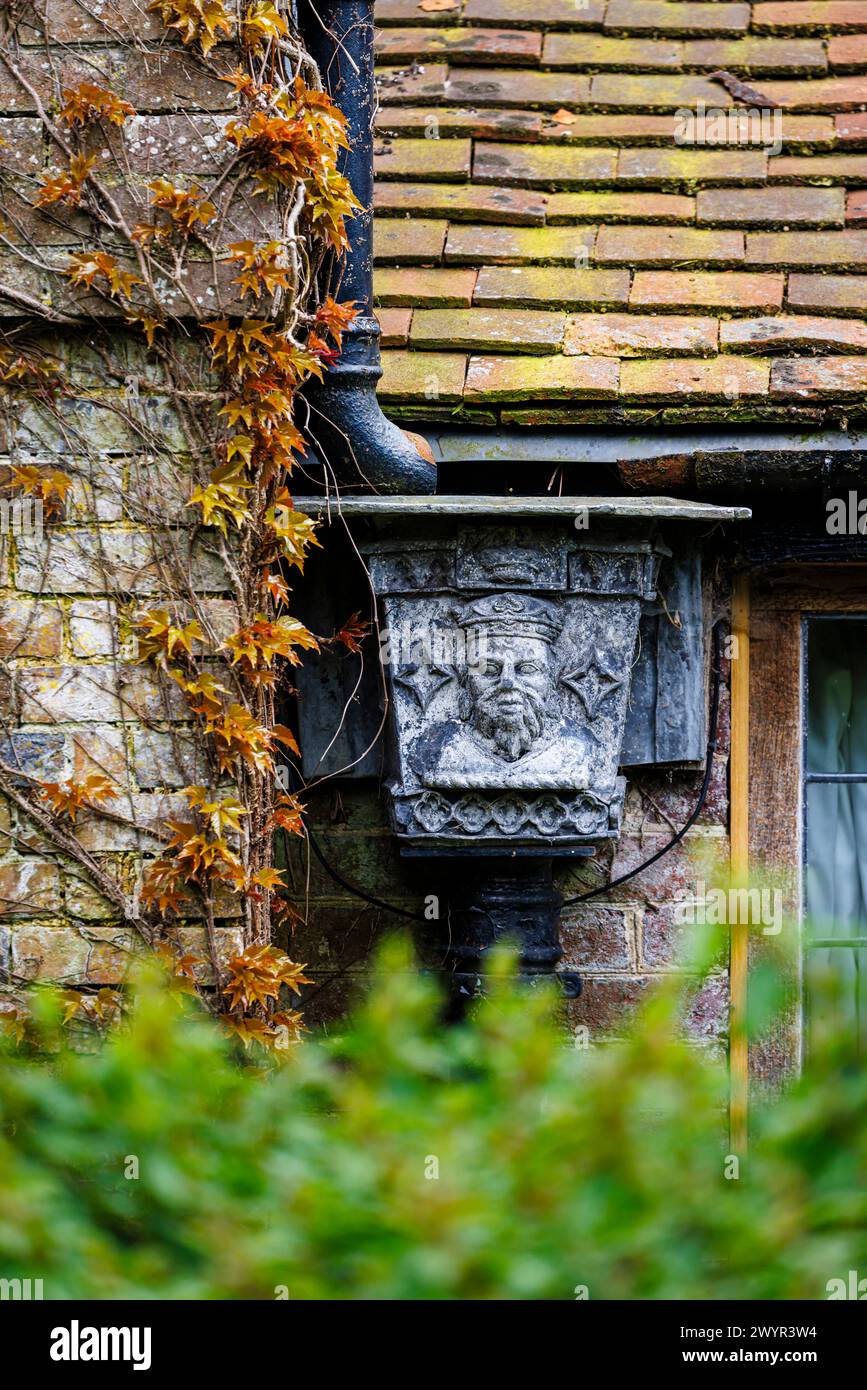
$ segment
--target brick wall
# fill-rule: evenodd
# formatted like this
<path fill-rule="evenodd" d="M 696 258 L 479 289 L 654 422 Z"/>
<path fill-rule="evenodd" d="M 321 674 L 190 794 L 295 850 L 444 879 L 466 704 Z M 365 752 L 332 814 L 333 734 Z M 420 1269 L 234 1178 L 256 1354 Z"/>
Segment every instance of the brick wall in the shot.
<path fill-rule="evenodd" d="M 0 602 L 3 707 L 0 760 L 28 776 L 57 782 L 101 771 L 119 790 L 109 816 L 83 812 L 77 835 L 101 872 L 110 875 L 134 904 L 143 861 L 158 848 L 148 829 L 188 808 L 176 789 L 204 778 L 182 709 L 147 666 L 137 664 L 128 618 L 136 602 L 164 602 L 166 558 L 175 556 L 190 570 L 204 629 L 223 635 L 238 625 L 218 536 L 191 524 L 188 438 L 173 391 L 139 333 L 118 322 L 121 309 L 52 275 L 76 251 L 94 246 L 97 232 L 84 213 L 57 206 L 43 215 L 32 206 L 39 176 L 58 162 L 38 116 L 39 107 L 56 114 L 60 88 L 85 80 L 112 89 L 140 112 L 105 152 L 93 132 L 94 148 L 123 216 L 133 216 L 149 178 L 193 174 L 207 186 L 220 171 L 219 137 L 232 103 L 230 87 L 216 78 L 232 64 L 218 54 L 206 65 L 165 35 L 160 21 L 135 0 L 39 0 L 4 10 L 3 50 L 24 76 L 25 86 L 0 62 L 0 156 L 4 185 L 4 234 L 16 249 L 0 248 L 0 325 L 17 344 L 35 341 L 22 328 L 23 294 L 44 307 L 48 320 L 37 347 L 56 360 L 72 391 L 53 400 L 24 399 L 18 391 L 4 391 L 0 416 L 0 482 L 8 483 L 11 465 L 62 468 L 74 481 L 59 518 L 45 521 L 43 535 L 3 533 Z M 77 985 L 114 983 L 122 977 L 137 934 L 112 902 L 15 805 L 0 804 L 0 964 L 12 982 L 49 979 Z M 188 317 L 215 314 L 211 267 L 203 262 L 190 268 Z M 177 329 L 190 384 L 206 393 L 211 385 L 205 361 L 185 327 Z M 217 931 L 224 952 L 238 939 L 229 900 Z M 203 955 L 201 922 L 189 916 L 178 935 Z"/>

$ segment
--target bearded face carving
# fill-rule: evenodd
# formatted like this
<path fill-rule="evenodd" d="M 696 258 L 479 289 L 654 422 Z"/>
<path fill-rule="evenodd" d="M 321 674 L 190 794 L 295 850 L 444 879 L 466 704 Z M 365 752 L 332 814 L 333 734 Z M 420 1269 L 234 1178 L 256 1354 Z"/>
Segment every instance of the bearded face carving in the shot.
<path fill-rule="evenodd" d="M 548 722 L 556 720 L 559 710 L 550 646 L 540 637 L 527 633 L 522 635 L 491 634 L 484 646 L 485 659 L 463 671 L 459 715 L 483 738 L 494 744 L 499 755 L 511 763 L 522 757 L 542 735 Z"/>

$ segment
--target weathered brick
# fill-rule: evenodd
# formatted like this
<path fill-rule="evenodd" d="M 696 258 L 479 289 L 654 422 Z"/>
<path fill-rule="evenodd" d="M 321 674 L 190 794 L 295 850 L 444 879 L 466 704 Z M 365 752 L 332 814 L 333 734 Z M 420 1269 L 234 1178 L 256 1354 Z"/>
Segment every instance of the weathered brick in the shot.
<path fill-rule="evenodd" d="M 867 64 L 867 33 L 840 35 L 831 38 L 828 44 L 828 62 L 831 67 L 838 70 L 856 69 L 863 69 Z"/>
<path fill-rule="evenodd" d="M 594 261 L 599 264 L 627 264 L 635 266 L 649 266 L 674 262 L 680 264 L 734 265 L 744 260 L 744 236 L 740 231 L 719 232 L 702 229 L 663 226 L 643 227 L 639 226 L 625 227 L 601 227 L 594 247 Z"/>
<path fill-rule="evenodd" d="M 382 103 L 402 104 L 421 102 L 435 99 L 444 95 L 448 69 L 445 63 L 433 63 L 418 67 L 378 67 L 376 74 L 376 84 Z"/>
<path fill-rule="evenodd" d="M 545 219 L 546 199 L 543 194 L 527 190 L 497 187 L 447 185 L 405 185 L 399 182 L 377 184 L 374 196 L 374 206 L 379 211 L 419 213 L 447 217 L 451 220 L 487 221 L 515 225 L 542 225 Z"/>
<path fill-rule="evenodd" d="M 374 169 L 377 178 L 386 179 L 428 180 L 435 182 L 439 180 L 462 180 L 470 175 L 471 143 L 468 139 L 423 139 L 403 138 L 377 142 L 374 155 Z"/>
<path fill-rule="evenodd" d="M 0 168 L 7 172 L 15 174 L 26 174 L 32 177 L 43 166 L 44 158 L 41 122 L 37 119 L 18 117 L 0 119 L 0 138 L 4 143 L 0 148 Z"/>
<path fill-rule="evenodd" d="M 589 904 L 566 910 L 561 923 L 561 940 L 564 952 L 563 963 L 564 967 L 579 968 L 594 973 L 607 970 L 626 969 L 633 965 L 634 947 L 634 912 L 629 909 L 601 907 Z"/>
<path fill-rule="evenodd" d="M 692 272 L 640 271 L 635 276 L 630 299 L 630 306 L 665 307 L 689 310 L 698 308 L 754 310 L 768 312 L 782 305 L 783 274 L 764 274 Z"/>
<path fill-rule="evenodd" d="M 846 209 L 845 216 L 847 224 L 853 226 L 867 226 L 867 189 L 849 192 L 846 196 Z"/>
<path fill-rule="evenodd" d="M 454 24 L 461 12 L 463 0 L 445 0 L 444 9 L 422 10 L 415 0 L 378 0 L 376 12 L 376 23 L 383 26 L 400 25 L 415 25 L 421 27 L 439 24 L 445 26 Z"/>
<path fill-rule="evenodd" d="M 44 93 L 46 88 L 46 63 L 44 50 L 22 50 L 15 65 L 27 84 L 23 86 L 4 63 L 0 64 L 0 111 L 17 114 L 37 112 L 37 104 L 30 92 Z M 116 50 L 77 50 L 68 47 L 63 54 L 63 84 L 71 86 L 83 81 L 97 82 L 111 87 L 115 81 L 115 69 L 120 56 Z M 59 96 L 59 83 L 52 82 Z"/>
<path fill-rule="evenodd" d="M 202 782 L 209 774 L 201 741 L 194 738 L 191 732 L 181 729 L 171 732 L 134 726 L 132 733 L 134 775 L 139 787 L 145 789 L 160 787 L 178 788 Z"/>
<path fill-rule="evenodd" d="M 428 28 L 413 27 L 409 29 L 390 28 L 376 33 L 375 50 L 378 58 L 386 62 L 406 60 L 421 62 L 443 58 L 453 62 L 506 63 L 529 64 L 540 61 L 542 34 L 524 30 L 432 27 Z"/>
<path fill-rule="evenodd" d="M 180 535 L 166 536 L 159 540 L 144 532 L 105 528 L 97 537 L 93 528 L 75 527 L 52 536 L 50 546 L 37 547 L 32 545 L 18 557 L 17 587 L 24 591 L 66 593 L 110 593 L 119 588 L 142 594 L 160 592 L 163 584 L 159 560 L 160 547 L 168 547 L 179 555 L 181 563 L 190 565 L 193 582 L 198 589 L 218 591 L 229 587 L 226 575 L 206 533 L 195 540 Z"/>
<path fill-rule="evenodd" d="M 844 191 L 837 188 L 780 187 L 733 190 L 728 188 L 699 190 L 696 199 L 696 214 L 698 223 L 740 226 L 772 226 L 778 224 L 797 226 L 842 226 L 844 214 Z"/>
<path fill-rule="evenodd" d="M 830 356 L 822 358 L 796 358 L 774 361 L 771 374 L 771 393 L 774 397 L 793 400 L 805 397 L 816 398 L 864 397 L 867 393 L 867 357 L 846 357 Z"/>
<path fill-rule="evenodd" d="M 685 1012 L 683 1026 L 686 1037 L 696 1043 L 724 1042 L 728 1034 L 730 1010 L 729 985 L 728 977 L 721 974 L 713 974 L 696 984 L 692 992 L 688 992 L 684 1001 Z"/>
<path fill-rule="evenodd" d="M 532 308 L 554 307 L 563 308 L 579 308 L 614 304 L 625 305 L 628 300 L 630 280 L 629 272 L 566 268 L 553 269 L 533 267 L 483 267 L 479 273 L 474 300 L 477 305 L 495 308 L 502 304 Z"/>
<path fill-rule="evenodd" d="M 414 312 L 410 336 L 411 343 L 422 348 L 455 348 L 483 352 L 505 347 L 520 353 L 542 354 L 557 349 L 562 341 L 565 319 L 563 313 L 533 310 L 472 308 L 455 310 L 418 310 Z"/>
<path fill-rule="evenodd" d="M 654 353 L 699 355 L 716 353 L 719 327 L 716 319 L 696 316 L 644 315 L 617 313 L 581 314 L 569 319 L 564 340 L 564 352 L 623 357 L 639 357 Z"/>
<path fill-rule="evenodd" d="M 119 459 L 96 456 L 77 460 L 68 467 L 73 484 L 66 500 L 65 519 L 68 523 L 80 522 L 86 525 L 94 520 L 105 521 L 120 521 L 123 517 L 125 465 Z"/>
<path fill-rule="evenodd" d="M 834 112 L 858 108 L 864 105 L 864 82 L 861 76 L 841 76 L 812 81 L 762 80 L 763 95 L 767 96 L 784 108 L 796 111 Z"/>
<path fill-rule="evenodd" d="M 448 224 L 444 221 L 420 218 L 390 218 L 376 217 L 374 221 L 374 261 L 407 264 L 416 264 L 440 260 Z"/>
<path fill-rule="evenodd" d="M 444 94 L 448 101 L 478 105 L 501 105 L 506 107 L 551 108 L 581 104 L 587 101 L 590 91 L 590 79 L 583 75 L 539 72 L 527 69 L 509 70 L 456 68 L 450 70 Z"/>
<path fill-rule="evenodd" d="M 204 111 L 227 111 L 237 105 L 230 86 L 218 79 L 217 72 L 226 70 L 231 64 L 230 50 L 223 53 L 224 68 L 218 68 L 218 49 L 211 56 L 212 71 L 204 70 L 200 62 L 186 51 L 166 46 L 160 46 L 151 50 L 132 48 L 121 50 L 112 64 L 111 76 L 116 89 L 140 112 L 178 111 L 190 107 Z"/>
<path fill-rule="evenodd" d="M 126 785 L 128 779 L 129 761 L 127 745 L 127 731 L 125 727 L 91 721 L 86 725 L 65 731 L 66 744 L 71 765 L 70 774 L 75 780 L 81 780 L 92 773 L 98 773 L 111 778 L 121 785 Z"/>
<path fill-rule="evenodd" d="M 622 70 L 642 70 L 679 69 L 683 64 L 683 49 L 681 44 L 675 41 L 621 38 L 605 35 L 550 33 L 545 40 L 543 60 L 547 67 L 610 68 Z"/>
<path fill-rule="evenodd" d="M 70 646 L 74 656 L 81 658 L 91 658 L 111 656 L 119 651 L 118 621 L 116 605 L 110 601 L 77 599 L 72 602 L 69 616 Z"/>
<path fill-rule="evenodd" d="M 224 139 L 224 129 L 230 117 L 224 114 L 185 112 L 181 114 L 139 115 L 131 117 L 120 132 L 111 131 L 108 146 L 119 155 L 121 151 L 131 171 L 138 174 L 166 175 L 172 172 L 213 176 L 222 162 L 231 158 L 234 150 Z"/>
<path fill-rule="evenodd" d="M 37 856 L 23 856 L 6 854 L 0 864 L 0 916 L 7 918 L 14 917 L 30 917 L 57 912 L 61 906 L 60 875 L 56 865 Z"/>
<path fill-rule="evenodd" d="M 525 360 L 512 356 L 471 358 L 467 374 L 466 401 L 534 400 L 563 399 L 585 397 L 606 399 L 616 396 L 618 377 L 618 364 L 613 359 L 572 356 L 541 357 Z"/>
<path fill-rule="evenodd" d="M 785 298 L 790 309 L 805 310 L 809 313 L 823 313 L 823 310 L 832 309 L 838 311 L 849 310 L 853 313 L 863 313 L 867 298 L 867 283 L 861 275 L 789 275 L 789 288 Z"/>
<path fill-rule="evenodd" d="M 76 922 L 110 921 L 118 917 L 117 907 L 109 896 L 104 896 L 90 880 L 69 872 L 66 877 L 64 894 L 66 911 Z M 136 876 L 133 864 L 122 856 L 100 853 L 95 857 L 104 873 L 113 880 L 131 897 L 136 887 Z"/>
<path fill-rule="evenodd" d="M 158 15 L 147 13 L 140 0 L 100 0 L 99 4 L 89 7 L 72 0 L 37 0 L 32 8 L 23 14 L 18 24 L 17 35 L 21 43 L 43 45 L 45 40 L 64 45 L 77 43 L 116 42 L 121 38 L 152 40 L 164 38 L 165 30 Z"/>
<path fill-rule="evenodd" d="M 28 296 L 31 303 L 33 299 L 41 300 L 46 288 L 46 277 L 42 276 L 34 267 L 24 262 L 12 252 L 0 254 L 0 302 L 5 312 L 10 304 L 15 312 L 20 314 L 22 306 L 13 294 L 16 290 Z M 30 306 L 25 304 L 25 310 Z"/>
<path fill-rule="evenodd" d="M 59 607 L 48 600 L 6 599 L 0 601 L 0 655 L 7 660 L 17 658 L 48 658 L 60 656 L 62 644 L 62 616 Z"/>
<path fill-rule="evenodd" d="M 446 263 L 457 264 L 507 265 L 535 262 L 574 264 L 588 260 L 592 252 L 596 228 L 583 226 L 532 228 L 514 228 L 506 226 L 468 226 L 450 226 L 446 242 L 445 257 Z"/>
<path fill-rule="evenodd" d="M 638 75 L 606 73 L 591 78 L 590 99 L 594 106 L 614 109 L 635 108 L 641 111 L 675 111 L 683 107 L 692 107 L 703 101 L 706 107 L 725 107 L 733 103 L 725 88 L 705 77 L 673 74 Z"/>
<path fill-rule="evenodd" d="M 516 110 L 480 109 L 461 107 L 388 107 L 379 109 L 376 119 L 376 130 L 385 134 L 423 136 L 427 138 L 466 136 L 481 139 L 497 139 L 514 138 L 535 139 L 541 137 L 544 117 L 541 113 Z"/>
<path fill-rule="evenodd" d="M 332 825 L 317 830 L 317 838 L 329 863 L 343 865 L 342 873 L 366 892 L 376 894 L 392 893 L 392 901 L 408 901 L 417 907 L 420 900 L 420 877 L 400 854 L 394 838 L 384 826 L 371 831 L 350 830 Z M 352 897 L 343 893 L 320 863 L 309 863 L 303 846 L 300 841 L 292 858 L 298 884 L 303 882 L 311 897 Z M 439 886 L 428 879 L 429 891 L 437 891 Z"/>
<path fill-rule="evenodd" d="M 843 181 L 850 184 L 867 182 L 867 155 L 852 153 L 842 153 L 813 156 L 780 156 L 769 160 L 768 169 L 769 180 L 776 182 L 795 181 L 802 185 L 809 180 L 823 181 L 834 180 Z"/>
<path fill-rule="evenodd" d="M 675 124 L 674 114 L 651 114 L 639 111 L 624 113 L 570 112 L 570 121 L 562 123 L 555 120 L 555 114 L 542 116 L 542 134 L 548 138 L 567 142 L 617 144 L 664 143 L 673 139 Z"/>
<path fill-rule="evenodd" d="M 709 359 L 649 360 L 624 361 L 621 366 L 620 389 L 621 396 L 649 397 L 654 399 L 690 397 L 704 399 L 718 398 L 737 399 L 744 396 L 763 396 L 767 394 L 770 366 L 768 362 L 746 358 L 721 356 Z"/>
<path fill-rule="evenodd" d="M 476 146 L 473 163 L 473 178 L 482 183 L 506 183 L 527 187 L 568 187 L 614 180 L 618 152 L 601 147 L 548 145 L 516 145 L 478 142 Z"/>
<path fill-rule="evenodd" d="M 466 307 L 471 306 L 476 278 L 476 270 L 452 268 L 421 269 L 413 268 L 381 268 L 374 273 L 374 291 L 377 301 L 385 306 Z"/>
<path fill-rule="evenodd" d="M 381 332 L 380 342 L 382 347 L 401 347 L 407 344 L 412 314 L 412 310 L 407 308 L 384 308 L 378 307 L 376 311 L 376 317 L 380 324 Z"/>
<path fill-rule="evenodd" d="M 109 723 L 138 718 L 173 719 L 184 716 L 185 708 L 180 692 L 161 684 L 142 667 L 118 668 L 111 664 L 100 666 L 28 668 L 17 671 L 16 682 L 21 698 L 22 721 L 34 724 L 68 722 L 104 721 Z"/>
<path fill-rule="evenodd" d="M 118 926 L 88 926 L 86 931 L 60 926 L 32 926 L 15 930 L 11 936 L 11 954 L 14 971 L 28 981 L 42 980 L 67 985 L 116 985 L 122 981 L 129 967 L 130 955 L 137 945 L 134 933 Z"/>
<path fill-rule="evenodd" d="M 709 67 L 753 75 L 783 72 L 823 73 L 827 66 L 824 48 L 820 39 L 774 38 L 747 36 L 732 40 L 690 40 L 681 45 L 684 66 Z"/>
<path fill-rule="evenodd" d="M 617 174 L 618 182 L 636 184 L 657 185 L 699 182 L 718 185 L 763 183 L 766 176 L 767 156 L 764 150 L 739 148 L 681 148 L 674 149 L 643 148 L 622 150 L 619 157 Z"/>
<path fill-rule="evenodd" d="M 802 317 L 755 318 L 725 321 L 720 325 L 720 345 L 722 350 L 767 351 L 817 350 L 867 352 L 867 324 L 851 319 Z"/>
<path fill-rule="evenodd" d="M 862 0 L 772 0 L 772 3 L 758 3 L 753 5 L 752 18 L 753 28 L 757 30 L 771 29 L 784 31 L 839 29 L 860 29 L 864 27 L 864 14 Z"/>
<path fill-rule="evenodd" d="M 557 123 L 553 117 L 542 118 L 541 138 L 573 143 L 600 143 L 621 145 L 669 145 L 682 130 L 682 119 L 676 112 L 652 113 L 634 111 L 627 114 L 575 113 L 568 123 Z M 814 147 L 833 146 L 835 135 L 834 122 L 830 115 L 781 113 L 778 132 L 785 148 L 797 144 L 808 144 Z M 737 137 L 729 141 L 726 129 L 719 132 L 723 138 L 719 143 L 728 145 L 745 143 Z M 536 138 L 528 132 L 522 138 Z M 507 138 L 504 132 L 494 138 Z M 715 106 L 727 106 L 724 100 Z"/>
<path fill-rule="evenodd" d="M 671 3 L 661 4 L 656 0 L 609 0 L 605 18 L 605 29 L 632 32 L 647 31 L 669 33 L 708 34 L 743 34 L 750 24 L 750 5 L 743 3 L 722 3 L 718 0 L 713 3 Z"/>
<path fill-rule="evenodd" d="M 7 735 L 0 737 L 0 760 L 7 768 L 19 770 L 42 780 L 62 780 L 67 770 L 67 752 L 65 735 L 59 731 L 33 730 L 15 728 Z"/>
<path fill-rule="evenodd" d="M 586 4 L 576 5 L 575 0 L 537 0 L 530 6 L 523 0 L 466 0 L 462 17 L 470 23 L 481 22 L 499 22 L 517 25 L 539 25 L 579 29 L 597 27 L 601 23 L 605 8 L 604 0 L 587 0 Z"/>
<path fill-rule="evenodd" d="M 628 1027 L 632 1016 L 639 1007 L 653 983 L 653 977 L 642 975 L 623 975 L 612 978 L 590 977 L 586 979 L 582 992 L 577 1000 L 568 1000 L 565 1010 L 569 1030 L 587 1029 L 592 1043 L 624 1033 Z"/>
<path fill-rule="evenodd" d="M 554 224 L 592 219 L 608 222 L 630 221 L 657 222 L 693 221 L 695 217 L 696 199 L 683 195 L 655 193 L 636 193 L 594 190 L 585 192 L 553 193 L 548 200 L 548 223 Z"/>
<path fill-rule="evenodd" d="M 800 267 L 823 265 L 845 268 L 851 266 L 867 266 L 867 231 L 853 230 L 833 230 L 825 232 L 789 232 L 749 233 L 747 237 L 746 262 L 754 264 Z"/>
<path fill-rule="evenodd" d="M 835 115 L 834 120 L 835 133 L 839 142 L 849 145 L 859 145 L 867 142 L 867 112 L 857 112 L 853 113 L 842 113 Z"/>
<path fill-rule="evenodd" d="M 425 352 L 392 350 L 384 352 L 382 358 L 383 374 L 377 389 L 382 400 L 418 400 L 448 404 L 458 402 L 462 399 L 467 356 L 454 352 Z"/>

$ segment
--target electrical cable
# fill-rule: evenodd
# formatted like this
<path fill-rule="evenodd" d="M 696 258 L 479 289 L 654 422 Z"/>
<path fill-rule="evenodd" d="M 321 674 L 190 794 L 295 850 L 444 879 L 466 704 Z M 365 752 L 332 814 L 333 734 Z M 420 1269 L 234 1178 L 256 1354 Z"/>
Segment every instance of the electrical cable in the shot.
<path fill-rule="evenodd" d="M 721 676 L 720 656 L 721 652 L 721 622 L 714 625 L 712 637 L 713 642 L 712 689 L 709 735 L 706 751 L 705 770 L 702 784 L 697 802 L 690 816 L 681 829 L 660 849 L 649 858 L 628 872 L 594 889 L 563 900 L 562 907 L 570 906 L 605 893 L 631 880 L 660 859 L 678 844 L 697 820 L 704 807 L 711 781 L 715 754 L 718 746 L 717 739 Z"/>
<path fill-rule="evenodd" d="M 671 851 L 684 837 L 695 823 L 703 810 L 711 782 L 715 755 L 718 747 L 717 736 L 721 681 L 721 639 L 722 621 L 714 625 L 712 636 L 713 650 L 711 704 L 704 776 L 696 804 L 687 821 L 664 846 L 643 862 L 618 878 L 596 888 L 563 900 L 562 907 L 571 906 L 608 892 L 634 878 Z M 305 816 L 305 828 L 310 845 L 321 865 L 333 880 L 347 892 L 372 906 L 412 921 L 428 921 L 426 917 L 369 894 L 342 876 L 329 862 L 318 843 Z"/>

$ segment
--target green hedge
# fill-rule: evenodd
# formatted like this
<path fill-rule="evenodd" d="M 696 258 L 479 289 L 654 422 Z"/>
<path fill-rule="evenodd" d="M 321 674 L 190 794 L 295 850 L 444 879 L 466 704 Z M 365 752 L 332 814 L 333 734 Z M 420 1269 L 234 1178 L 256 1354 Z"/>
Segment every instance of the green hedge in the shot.
<path fill-rule="evenodd" d="M 152 979 L 141 982 L 127 1025 L 90 1053 L 56 1047 L 49 1059 L 12 1049 L 0 1065 L 0 1278 L 43 1278 L 45 1298 L 576 1298 L 697 1298 L 825 1298 L 827 1281 L 867 1267 L 867 1071 L 833 1038 L 789 1096 L 763 1108 L 739 1178 L 726 1177 L 725 1072 L 719 1060 L 679 1040 L 678 1002 L 673 991 L 650 1000 L 627 1040 L 583 1053 L 565 1044 L 547 995 L 499 984 L 469 1024 L 444 1029 L 437 1020 L 438 999 L 401 949 L 391 946 L 380 960 L 374 987 L 352 1023 L 338 1040 L 310 1037 L 280 1065 L 243 1063 L 207 1018 Z M 49 1047 L 55 1024 L 43 1024 Z"/>

